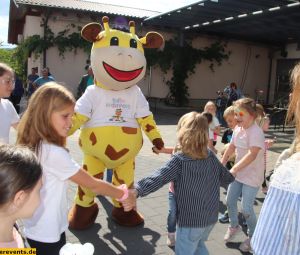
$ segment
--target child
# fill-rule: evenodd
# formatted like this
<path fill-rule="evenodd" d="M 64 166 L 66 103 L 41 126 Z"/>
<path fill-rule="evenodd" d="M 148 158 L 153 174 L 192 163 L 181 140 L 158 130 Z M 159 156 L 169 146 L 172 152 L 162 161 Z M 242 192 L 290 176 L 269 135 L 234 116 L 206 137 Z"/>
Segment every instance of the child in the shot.
<path fill-rule="evenodd" d="M 42 169 L 35 156 L 29 149 L 10 145 L 0 145 L 0 223 L 0 248 L 24 248 L 24 244 L 21 236 L 14 226 L 15 223 L 18 219 L 31 217 L 38 206 L 40 202 L 40 190 L 42 183 L 41 179 L 42 173 Z"/>
<path fill-rule="evenodd" d="M 7 99 L 11 94 L 14 88 L 14 73 L 12 69 L 4 63 L 0 63 L 0 120 L 1 118 L 0 125 L 0 142 L 5 143 L 9 143 L 9 135 L 10 127 L 12 127 L 16 128 L 18 124 L 19 120 L 19 117 L 12 103 Z"/>
<path fill-rule="evenodd" d="M 258 126 L 262 128 L 263 132 L 264 132 L 268 131 L 269 127 L 270 121 L 269 117 L 265 114 L 263 106 L 260 104 L 256 104 L 257 113 L 257 117 L 256 122 L 258 125 Z M 267 150 L 273 145 L 275 140 L 273 139 L 265 139 L 264 161 L 264 180 L 262 184 L 262 192 L 265 194 L 267 194 L 268 186 L 267 188 L 266 177 L 267 159 Z"/>
<path fill-rule="evenodd" d="M 235 120 L 234 108 L 233 106 L 229 106 L 224 112 L 224 114 L 223 116 L 227 124 L 228 128 L 224 131 L 221 142 L 224 144 L 225 144 L 224 151 L 222 152 L 222 156 L 223 155 L 229 144 L 231 140 L 233 132 L 233 130 L 235 127 L 237 123 L 236 118 Z M 229 217 L 227 209 L 223 215 L 220 215 L 219 220 L 220 223 L 229 223 Z M 227 169 L 229 169 L 230 170 L 234 164 L 235 160 L 235 154 L 233 153 L 226 164 Z"/>
<path fill-rule="evenodd" d="M 174 183 L 170 182 L 168 198 L 169 198 L 169 207 L 167 219 L 167 233 L 168 231 L 167 238 L 167 244 L 170 248 L 175 246 L 176 224 L 176 203 L 174 187 Z M 178 123 L 176 132 L 179 132 L 180 128 L 184 125 L 185 121 L 188 117 L 191 118 L 195 117 L 198 113 L 194 111 L 186 114 L 181 117 Z M 158 150 L 154 147 L 153 149 L 155 153 L 160 153 L 173 154 L 178 151 L 178 144 L 176 144 L 175 148 L 165 147 L 160 150 Z"/>
<path fill-rule="evenodd" d="M 216 154 L 217 154 L 218 151 L 215 149 L 214 144 L 214 134 L 213 130 L 209 127 L 208 130 L 208 148 Z M 211 113 L 207 112 L 202 112 L 203 116 L 205 116 L 208 122 L 208 125 L 210 126 L 213 120 L 213 115 Z"/>
<path fill-rule="evenodd" d="M 264 169 L 263 170 L 264 158 L 264 134 L 261 128 L 255 122 L 257 116 L 256 111 L 256 105 L 254 100 L 249 98 L 243 98 L 238 100 L 234 104 L 234 109 L 237 122 L 237 127 L 234 129 L 231 141 L 221 160 L 222 164 L 225 166 L 231 154 L 236 150 L 236 160 L 235 164 L 230 171 L 236 175 L 236 180 L 229 185 L 227 195 L 227 204 L 230 221 L 230 225 L 224 237 L 224 242 L 231 242 L 241 230 L 241 228 L 238 223 L 238 217 L 237 202 L 241 194 L 242 199 L 242 212 L 246 220 L 248 229 L 248 237 L 239 247 L 241 251 L 246 252 L 251 251 L 250 240 L 254 232 L 256 223 L 256 216 L 254 212 L 253 206 L 256 195 L 263 181 Z"/>
<path fill-rule="evenodd" d="M 296 138 L 290 152 L 290 157 L 284 161 L 276 170 L 273 175 L 266 198 L 262 207 L 258 221 L 251 243 L 255 254 L 260 255 L 292 255 L 299 254 L 300 248 L 300 242 L 299 219 L 300 211 L 299 202 L 300 186 L 299 187 L 300 178 L 300 130 L 300 62 L 294 68 L 291 74 L 291 82 L 293 85 L 293 90 L 287 113 L 287 121 L 294 120 L 296 125 Z"/>
<path fill-rule="evenodd" d="M 185 120 L 183 125 L 177 133 L 177 139 L 179 148 L 179 152 L 175 153 L 166 165 L 154 172 L 151 176 L 144 178 L 138 182 L 135 189 L 129 192 L 137 197 L 143 197 L 157 190 L 167 183 L 173 181 L 176 198 L 176 219 L 177 223 L 175 252 L 177 255 L 188 254 L 209 254 L 204 242 L 206 241 L 218 217 L 220 190 L 220 183 L 229 183 L 235 179 L 230 173 L 219 161 L 213 152 L 207 148 L 208 136 L 208 125 L 206 117 L 198 113 L 194 116 L 188 116 Z M 123 203 L 124 207 L 131 206 L 135 203 L 134 199 Z M 193 237 L 189 238 L 191 234 Z"/>
<path fill-rule="evenodd" d="M 41 203 L 36 212 L 32 218 L 24 221 L 25 230 L 25 234 L 31 247 L 37 248 L 37 254 L 42 255 L 58 255 L 60 249 L 66 242 L 65 231 L 68 227 L 67 214 L 67 181 L 68 179 L 78 184 L 89 188 L 96 194 L 106 195 L 117 198 L 121 201 L 127 198 L 128 192 L 126 187 L 122 186 L 117 188 L 110 184 L 92 177 L 75 162 L 73 160 L 65 147 L 67 134 L 72 124 L 71 120 L 74 110 L 75 100 L 72 94 L 66 88 L 53 82 L 42 85 L 30 98 L 28 107 L 23 116 L 20 122 L 18 130 L 17 143 L 27 146 L 35 151 L 43 168 L 43 186 L 41 190 Z"/>
<path fill-rule="evenodd" d="M 217 110 L 216 106 L 213 101 L 208 101 L 205 106 L 204 109 L 205 112 L 208 112 L 212 114 L 213 118 L 212 122 L 213 123 L 209 124 L 209 128 L 213 131 L 214 138 L 213 142 L 213 146 L 215 146 L 217 142 L 217 135 L 220 135 L 220 125 L 219 121 L 216 116 L 216 110 Z"/>

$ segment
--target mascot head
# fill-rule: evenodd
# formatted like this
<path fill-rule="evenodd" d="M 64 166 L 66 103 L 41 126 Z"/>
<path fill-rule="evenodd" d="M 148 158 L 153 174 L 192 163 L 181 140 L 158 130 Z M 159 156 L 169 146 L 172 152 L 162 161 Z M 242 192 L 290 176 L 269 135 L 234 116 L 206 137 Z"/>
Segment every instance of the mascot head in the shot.
<path fill-rule="evenodd" d="M 109 18 L 105 16 L 102 19 L 104 31 L 99 23 L 90 23 L 83 27 L 81 34 L 84 39 L 94 43 L 91 52 L 91 64 L 93 71 L 96 85 L 102 88 L 112 90 L 122 90 L 130 87 L 134 85 L 144 77 L 146 66 L 146 60 L 144 54 L 144 48 L 158 48 L 162 46 L 164 42 L 163 38 L 159 33 L 153 32 L 147 33 L 145 37 L 139 38 L 135 33 L 135 25 L 133 21 L 129 21 L 130 33 L 114 29 L 109 28 Z"/>

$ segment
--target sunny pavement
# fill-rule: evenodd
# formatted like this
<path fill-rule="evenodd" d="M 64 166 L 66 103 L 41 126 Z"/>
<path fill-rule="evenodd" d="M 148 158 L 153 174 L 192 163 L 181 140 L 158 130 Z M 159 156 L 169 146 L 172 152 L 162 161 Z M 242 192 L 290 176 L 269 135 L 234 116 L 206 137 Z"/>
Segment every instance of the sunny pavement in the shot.
<path fill-rule="evenodd" d="M 138 199 L 138 210 L 144 215 L 145 219 L 144 225 L 132 228 L 122 227 L 114 223 L 111 219 L 110 215 L 112 207 L 110 198 L 99 196 L 96 200 L 100 208 L 98 216 L 95 223 L 90 229 L 83 231 L 75 231 L 71 230 L 67 231 L 67 240 L 73 243 L 78 242 L 82 243 L 89 242 L 93 244 L 95 248 L 95 255 L 101 254 L 105 255 L 116 254 L 146 255 L 155 254 L 174 254 L 174 251 L 166 245 L 166 227 L 168 207 L 168 185 L 166 185 L 158 191 L 146 197 Z M 136 171 L 135 175 L 136 181 L 148 175 L 161 166 L 168 160 L 170 156 L 162 154 L 158 155 L 153 154 L 151 149 L 152 145 L 146 137 L 144 137 L 144 144 L 139 154 L 136 159 Z M 245 235 L 241 234 L 237 240 L 239 243 L 232 243 L 226 246 L 223 241 L 223 237 L 226 231 L 228 225 L 217 223 L 210 235 L 207 244 L 209 251 L 211 255 L 224 255 L 249 254 L 238 251 L 238 245 L 245 239 Z M 185 111 L 170 111 L 163 109 L 157 109 L 155 117 L 166 146 L 174 146 L 176 138 L 175 136 L 176 124 L 179 118 Z M 277 142 L 268 153 L 267 166 L 268 172 L 272 169 L 278 156 L 281 151 L 289 146 L 293 137 L 293 129 L 287 129 L 285 133 L 280 130 L 271 130 L 267 136 L 272 137 L 277 136 Z M 78 140 L 79 132 L 69 137 L 67 146 L 75 160 L 79 163 L 82 161 L 82 154 L 78 145 Z M 265 195 L 259 192 L 254 207 L 258 216 Z M 72 204 L 77 185 L 71 184 L 68 193 L 70 205 Z M 220 212 L 224 212 L 225 204 L 225 190 L 221 188 Z M 219 136 L 216 148 L 221 152 L 222 146 Z M 15 138 L 15 131 L 11 132 L 12 142 Z"/>

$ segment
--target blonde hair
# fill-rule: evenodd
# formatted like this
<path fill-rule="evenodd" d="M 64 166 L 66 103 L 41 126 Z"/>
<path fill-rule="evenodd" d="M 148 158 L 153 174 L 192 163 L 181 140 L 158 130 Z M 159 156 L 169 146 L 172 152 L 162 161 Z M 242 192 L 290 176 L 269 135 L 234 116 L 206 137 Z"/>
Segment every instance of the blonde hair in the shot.
<path fill-rule="evenodd" d="M 296 130 L 296 134 L 295 145 L 296 151 L 300 151 L 300 146 L 299 142 L 300 138 L 300 116 L 299 118 L 300 110 L 300 61 L 293 69 L 291 73 L 290 79 L 292 86 L 292 91 L 288 108 L 286 120 L 287 123 L 294 121 L 295 122 Z"/>
<path fill-rule="evenodd" d="M 254 117 L 255 120 L 257 116 L 256 104 L 255 101 L 251 98 L 241 98 L 233 103 L 234 107 L 239 107 L 246 110 L 250 115 Z"/>
<path fill-rule="evenodd" d="M 226 108 L 224 112 L 223 117 L 226 119 L 228 116 L 233 115 L 234 117 L 234 106 L 230 106 Z"/>
<path fill-rule="evenodd" d="M 209 106 L 213 106 L 216 112 L 217 109 L 215 103 L 213 101 L 209 101 L 205 104 L 204 111 L 207 111 L 207 109 Z"/>
<path fill-rule="evenodd" d="M 54 128 L 51 122 L 51 117 L 54 112 L 60 111 L 71 105 L 75 105 L 75 99 L 71 92 L 64 87 L 54 82 L 49 82 L 40 87 L 32 96 L 29 101 L 28 107 L 21 119 L 18 128 L 17 143 L 27 146 L 38 153 L 40 142 L 43 140 L 55 144 L 59 146 L 65 146 L 66 139 L 58 134 Z"/>
<path fill-rule="evenodd" d="M 188 156 L 194 159 L 200 159 L 207 158 L 208 154 L 208 148 L 207 150 L 208 140 L 208 123 L 207 118 L 202 114 L 193 112 L 186 116 L 182 122 L 182 126 L 178 129 L 177 136 L 179 146 L 181 151 Z"/>

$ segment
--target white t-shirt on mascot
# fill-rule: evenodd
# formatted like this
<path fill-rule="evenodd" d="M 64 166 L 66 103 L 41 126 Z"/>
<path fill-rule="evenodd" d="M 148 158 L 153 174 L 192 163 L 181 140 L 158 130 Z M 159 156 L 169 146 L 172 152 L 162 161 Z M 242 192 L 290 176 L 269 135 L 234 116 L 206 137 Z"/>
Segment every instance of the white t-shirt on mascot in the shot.
<path fill-rule="evenodd" d="M 96 86 L 89 86 L 81 98 L 76 102 L 75 111 L 90 118 L 90 120 L 84 126 L 85 128 L 89 127 L 104 126 L 125 126 L 135 128 L 139 127 L 136 118 L 140 118 L 151 114 L 148 103 L 137 84 L 127 89 L 118 91 L 106 90 Z"/>

